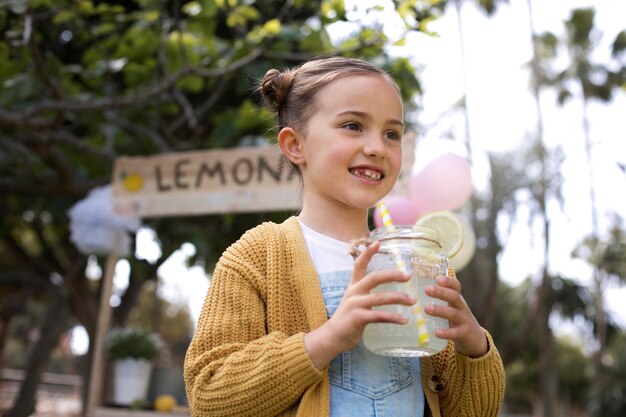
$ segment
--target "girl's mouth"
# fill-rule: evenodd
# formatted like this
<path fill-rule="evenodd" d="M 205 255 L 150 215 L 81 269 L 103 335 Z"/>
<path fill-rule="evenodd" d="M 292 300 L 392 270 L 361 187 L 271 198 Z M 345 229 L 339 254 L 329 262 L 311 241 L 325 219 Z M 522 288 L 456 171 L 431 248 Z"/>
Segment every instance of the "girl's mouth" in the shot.
<path fill-rule="evenodd" d="M 383 176 L 382 172 L 375 170 L 367 168 L 353 168 L 349 170 L 352 174 L 357 176 L 372 180 L 379 180 L 384 177 Z"/>

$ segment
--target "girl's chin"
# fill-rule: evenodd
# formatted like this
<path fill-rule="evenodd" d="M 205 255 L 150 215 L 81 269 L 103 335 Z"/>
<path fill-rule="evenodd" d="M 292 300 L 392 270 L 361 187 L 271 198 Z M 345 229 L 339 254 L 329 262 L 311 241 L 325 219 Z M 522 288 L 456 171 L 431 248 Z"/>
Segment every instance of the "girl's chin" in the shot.
<path fill-rule="evenodd" d="M 365 199 L 360 199 L 357 201 L 351 201 L 350 204 L 352 206 L 356 209 L 360 209 L 367 210 L 374 207 L 381 199 L 383 199 L 384 195 L 382 195 L 374 198 L 370 197 Z"/>

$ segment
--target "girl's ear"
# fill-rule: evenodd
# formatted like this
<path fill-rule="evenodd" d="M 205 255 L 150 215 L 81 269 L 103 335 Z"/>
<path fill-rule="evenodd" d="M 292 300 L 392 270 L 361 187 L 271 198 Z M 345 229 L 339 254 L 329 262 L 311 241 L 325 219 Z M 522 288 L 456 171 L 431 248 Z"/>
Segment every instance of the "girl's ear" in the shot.
<path fill-rule="evenodd" d="M 305 160 L 303 152 L 303 137 L 293 129 L 289 127 L 284 127 L 278 134 L 278 144 L 285 157 L 292 163 L 298 166 L 304 164 Z"/>

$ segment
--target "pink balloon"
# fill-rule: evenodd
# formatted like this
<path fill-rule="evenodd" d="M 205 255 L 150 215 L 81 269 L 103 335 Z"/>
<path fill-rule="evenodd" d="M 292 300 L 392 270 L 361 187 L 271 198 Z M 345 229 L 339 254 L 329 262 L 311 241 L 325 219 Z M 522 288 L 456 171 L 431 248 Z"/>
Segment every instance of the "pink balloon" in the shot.
<path fill-rule="evenodd" d="M 408 198 L 400 196 L 388 196 L 383 200 L 388 208 L 390 216 L 394 225 L 410 225 L 414 224 L 419 216 L 419 214 L 411 200 Z M 376 227 L 382 227 L 382 219 L 378 207 L 375 208 L 373 215 L 373 220 Z"/>
<path fill-rule="evenodd" d="M 462 206 L 470 196 L 472 191 L 470 164 L 467 159 L 453 153 L 447 153 L 437 157 L 416 173 L 411 176 L 409 186 L 411 200 L 417 211 L 424 214 L 429 212 L 445 210 L 454 210 Z"/>

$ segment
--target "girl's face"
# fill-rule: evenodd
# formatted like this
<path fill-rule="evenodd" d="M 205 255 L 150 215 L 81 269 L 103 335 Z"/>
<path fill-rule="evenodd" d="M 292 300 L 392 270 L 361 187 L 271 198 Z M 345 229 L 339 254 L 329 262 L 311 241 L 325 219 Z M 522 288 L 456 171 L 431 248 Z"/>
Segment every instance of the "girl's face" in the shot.
<path fill-rule="evenodd" d="M 396 181 L 400 171 L 402 158 L 401 141 L 404 130 L 402 101 L 396 88 L 384 77 L 377 75 L 351 76 L 333 81 L 318 93 L 312 113 L 302 134 L 301 147 L 302 161 L 299 165 L 302 172 L 305 204 L 313 203 L 317 206 L 330 204 L 348 208 L 367 209 L 389 193 Z"/>

